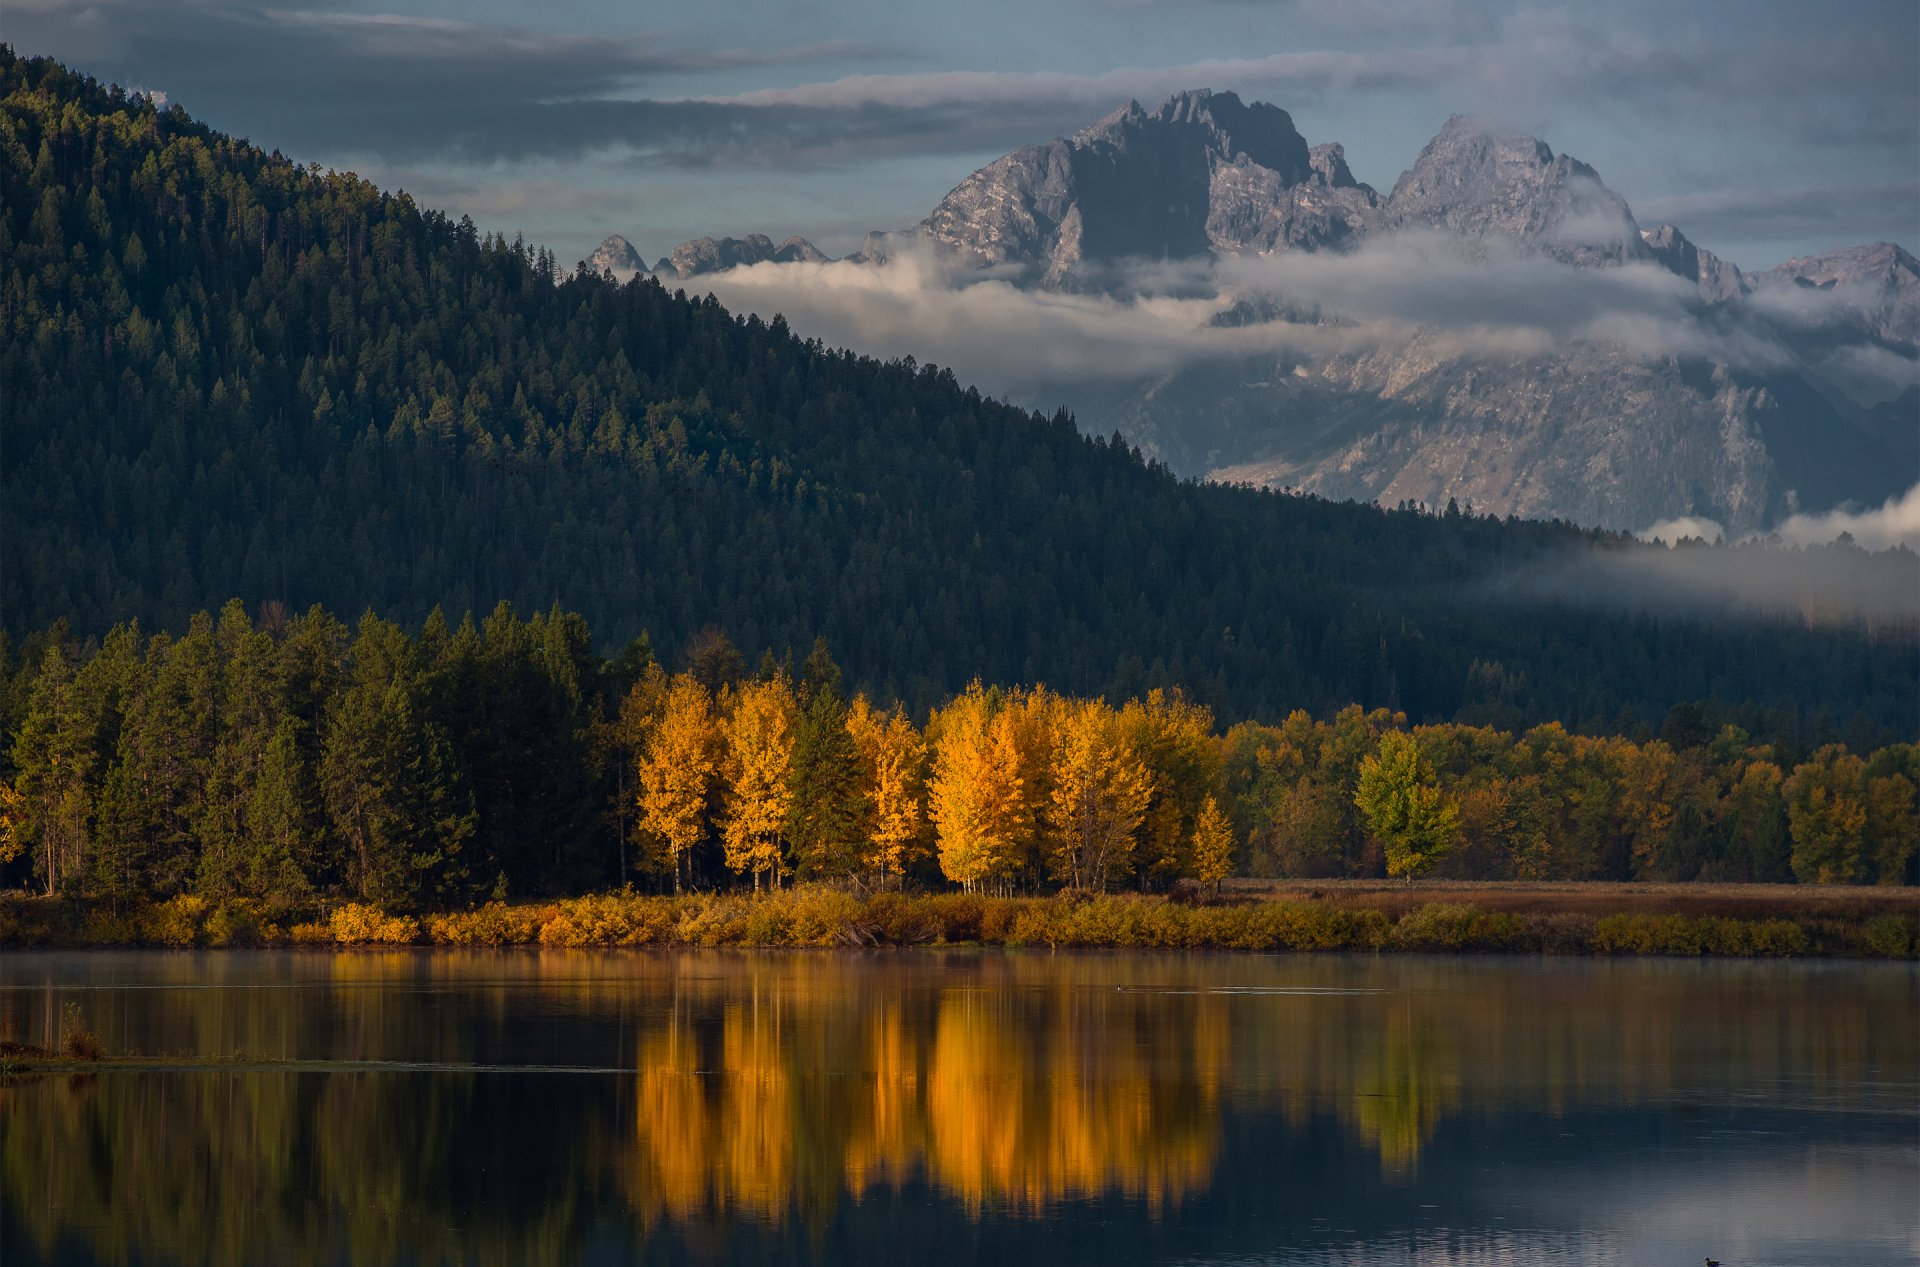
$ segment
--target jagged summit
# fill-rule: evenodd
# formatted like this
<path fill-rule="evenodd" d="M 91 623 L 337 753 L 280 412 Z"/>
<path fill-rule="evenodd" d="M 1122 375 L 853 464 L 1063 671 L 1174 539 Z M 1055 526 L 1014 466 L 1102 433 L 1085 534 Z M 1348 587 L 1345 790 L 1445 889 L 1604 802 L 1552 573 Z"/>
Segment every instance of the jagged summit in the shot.
<path fill-rule="evenodd" d="M 1888 241 L 1840 248 L 1791 260 L 1749 278 L 1757 289 L 1791 286 L 1843 290 L 1855 315 L 1875 337 L 1906 345 L 1920 344 L 1920 260 L 1901 246 Z"/>
<path fill-rule="evenodd" d="M 1653 253 L 1657 260 L 1678 276 L 1695 282 L 1704 297 L 1713 302 L 1723 302 L 1750 293 L 1751 288 L 1741 270 L 1731 262 L 1723 260 L 1712 252 L 1693 243 L 1675 225 L 1663 224 L 1639 232 L 1641 240 Z"/>
<path fill-rule="evenodd" d="M 717 239 L 709 236 L 682 243 L 656 265 L 653 272 L 670 274 L 679 279 L 761 263 L 824 262 L 831 259 L 802 237 L 791 236 L 776 245 L 767 235 L 754 233 L 741 238 L 729 237 Z"/>
<path fill-rule="evenodd" d="M 595 250 L 588 259 L 589 266 L 596 271 L 608 271 L 623 280 L 645 269 L 644 259 L 623 235 L 614 234 L 607 237 Z"/>
<path fill-rule="evenodd" d="M 1535 247 L 1567 262 L 1584 265 L 1653 258 L 1624 199 L 1605 186 L 1594 168 L 1567 155 L 1556 155 L 1548 144 L 1536 137 L 1496 132 L 1471 115 L 1454 115 L 1421 152 L 1413 165 L 1401 175 L 1383 206 L 1379 229 L 1432 228 L 1470 239 L 1504 238 Z"/>
<path fill-rule="evenodd" d="M 1020 148 L 971 175 L 951 192 L 918 227 L 918 236 L 975 265 L 1014 268 L 1023 278 L 1054 286 L 1082 284 L 1104 266 L 1130 259 L 1177 259 L 1339 245 L 1359 229 L 1378 203 L 1374 191 L 1354 181 L 1339 147 L 1310 148 L 1285 110 L 1265 103 L 1246 104 L 1235 93 L 1196 89 L 1175 94 L 1150 111 L 1133 99 L 1071 137 Z M 865 259 L 885 254 L 895 245 L 881 237 L 862 248 Z"/>

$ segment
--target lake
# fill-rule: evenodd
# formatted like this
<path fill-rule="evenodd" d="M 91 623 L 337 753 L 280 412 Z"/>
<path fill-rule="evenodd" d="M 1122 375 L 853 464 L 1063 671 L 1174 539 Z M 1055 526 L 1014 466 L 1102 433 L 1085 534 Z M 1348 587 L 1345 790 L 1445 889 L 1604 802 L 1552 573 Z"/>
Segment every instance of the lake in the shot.
<path fill-rule="evenodd" d="M 40 1042 L 74 1001 L 111 1051 L 188 1057 L 177 1066 L 0 1081 L 0 1261 L 7 1263 L 818 1263 L 1615 1264 L 1914 1264 L 1920 1252 L 1920 969 L 1902 964 L 1425 957 L 905 952 L 30 952 L 0 955 L 0 1035 Z"/>

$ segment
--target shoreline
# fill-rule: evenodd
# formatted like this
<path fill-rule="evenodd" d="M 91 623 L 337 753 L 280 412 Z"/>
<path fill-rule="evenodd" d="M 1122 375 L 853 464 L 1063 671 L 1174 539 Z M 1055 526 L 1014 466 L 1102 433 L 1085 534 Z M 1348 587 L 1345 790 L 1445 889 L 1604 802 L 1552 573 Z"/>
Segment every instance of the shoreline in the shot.
<path fill-rule="evenodd" d="M 1288 880 L 1235 882 L 1220 897 L 1179 899 L 1140 895 L 992 897 L 960 893 L 859 895 L 840 889 L 808 885 L 766 894 L 639 895 L 627 892 L 493 903 L 460 912 L 396 913 L 357 903 L 282 905 L 237 900 L 217 904 L 193 897 L 123 904 L 17 895 L 0 896 L 0 946 L 8 949 L 159 948 L 544 947 L 548 948 L 693 947 L 862 949 L 971 946 L 1054 949 L 1533 954 L 1605 957 L 1625 955 L 1911 959 L 1920 954 L 1920 890 L 1705 884 L 1674 885 Z"/>

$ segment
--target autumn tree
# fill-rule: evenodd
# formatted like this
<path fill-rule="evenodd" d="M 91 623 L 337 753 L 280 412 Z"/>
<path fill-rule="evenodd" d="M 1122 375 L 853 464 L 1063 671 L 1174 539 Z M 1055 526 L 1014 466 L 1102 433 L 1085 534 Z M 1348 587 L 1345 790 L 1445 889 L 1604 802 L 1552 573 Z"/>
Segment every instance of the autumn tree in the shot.
<path fill-rule="evenodd" d="M 1018 844 L 1030 827 L 1021 796 L 1020 758 L 1012 716 L 976 682 L 935 716 L 929 729 L 933 737 L 933 769 L 929 792 L 929 814 L 937 828 L 940 866 L 947 878 L 970 892 L 1007 883 L 1016 864 Z"/>
<path fill-rule="evenodd" d="M 1798 766 L 1783 787 L 1793 845 L 1791 861 L 1795 876 L 1804 883 L 1854 883 L 1863 877 L 1865 861 L 1863 847 L 1868 814 L 1865 763 L 1838 744 L 1820 748 L 1811 760 Z"/>
<path fill-rule="evenodd" d="M 1214 796 L 1208 794 L 1196 819 L 1191 844 L 1194 878 L 1206 886 L 1217 896 L 1223 881 L 1231 874 L 1233 867 L 1233 835 L 1230 822 Z"/>
<path fill-rule="evenodd" d="M 1442 791 L 1412 736 L 1392 729 L 1382 734 L 1377 752 L 1360 761 L 1354 802 L 1366 818 L 1370 830 L 1386 849 L 1388 875 L 1412 878 L 1429 870 L 1453 847 L 1459 826 L 1459 811 L 1453 800 Z"/>
<path fill-rule="evenodd" d="M 1914 785 L 1905 774 L 1895 773 L 1868 779 L 1866 798 L 1866 844 L 1876 870 L 1877 884 L 1898 885 L 1906 882 L 1909 864 L 1920 844 L 1920 816 L 1915 813 L 1916 792 Z"/>
<path fill-rule="evenodd" d="M 792 808 L 792 765 L 797 711 L 792 691 L 784 676 L 745 682 L 731 691 L 724 730 L 726 748 L 725 773 L 727 788 L 726 815 L 722 830 L 725 864 L 737 874 L 752 873 L 756 890 L 764 877 L 777 886 L 789 867 L 783 836 Z"/>
<path fill-rule="evenodd" d="M 673 876 L 676 893 L 686 886 L 692 852 L 703 837 L 710 789 L 718 769 L 719 733 L 707 688 L 691 674 L 676 674 L 659 694 L 634 698 L 626 722 L 635 728 L 646 728 L 637 773 L 640 828 L 659 842 Z"/>
<path fill-rule="evenodd" d="M 1073 701 L 1061 708 L 1055 740 L 1050 799 L 1045 811 L 1052 835 L 1048 866 L 1054 877 L 1081 891 L 1102 891 L 1131 868 L 1133 847 L 1151 794 L 1151 778 L 1138 750 L 1122 730 L 1113 711 L 1102 700 Z"/>
<path fill-rule="evenodd" d="M 848 711 L 846 726 L 859 758 L 863 784 L 861 803 L 865 813 L 867 847 L 861 861 L 865 869 L 878 875 L 885 886 L 899 889 L 906 870 L 922 851 L 925 828 L 924 744 L 903 710 L 876 711 L 864 696 L 858 696 Z"/>

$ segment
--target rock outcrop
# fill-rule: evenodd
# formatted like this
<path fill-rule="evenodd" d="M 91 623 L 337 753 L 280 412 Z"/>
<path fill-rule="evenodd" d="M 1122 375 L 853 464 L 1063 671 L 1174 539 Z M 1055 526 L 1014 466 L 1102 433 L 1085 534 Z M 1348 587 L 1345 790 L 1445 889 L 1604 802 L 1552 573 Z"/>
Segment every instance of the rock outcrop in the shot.
<path fill-rule="evenodd" d="M 654 272 L 683 279 L 733 268 L 763 263 L 824 262 L 830 259 L 804 238 L 790 237 L 776 245 L 767 235 L 755 233 L 742 238 L 727 237 L 718 239 L 705 237 L 680 244 L 655 266 Z"/>
<path fill-rule="evenodd" d="M 610 272 L 617 278 L 623 281 L 646 269 L 644 261 L 637 251 L 625 237 L 615 234 L 606 238 L 595 250 L 587 260 L 589 267 L 596 271 Z"/>
<path fill-rule="evenodd" d="M 1198 90 L 1177 94 L 1150 112 L 1133 100 L 1071 137 L 1021 148 L 974 173 L 948 194 L 916 230 L 916 235 L 967 264 L 1010 271 L 1021 280 L 1055 288 L 1103 284 L 1111 267 L 1129 261 L 1193 260 L 1216 256 L 1338 246 L 1355 236 L 1378 206 L 1376 192 L 1354 180 L 1338 145 L 1309 146 L 1284 110 L 1263 103 L 1245 104 L 1233 93 Z M 860 258 L 883 258 L 900 250 L 900 240 L 871 236 Z"/>

